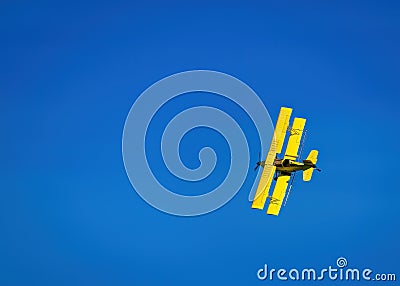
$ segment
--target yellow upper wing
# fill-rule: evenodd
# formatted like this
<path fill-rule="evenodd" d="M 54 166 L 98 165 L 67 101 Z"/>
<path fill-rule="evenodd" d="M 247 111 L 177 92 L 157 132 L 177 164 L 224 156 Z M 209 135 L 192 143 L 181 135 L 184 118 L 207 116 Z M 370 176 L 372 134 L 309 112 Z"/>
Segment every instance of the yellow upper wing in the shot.
<path fill-rule="evenodd" d="M 303 132 L 306 121 L 306 119 L 300 118 L 295 118 L 292 127 L 290 131 L 291 134 L 289 138 L 285 154 L 284 159 L 287 159 L 296 160 L 298 156 L 298 150 L 300 145 Z"/>
<path fill-rule="evenodd" d="M 252 208 L 263 209 L 265 204 L 266 199 L 269 195 L 269 191 L 276 168 L 273 164 L 277 153 L 279 154 L 281 152 L 287 129 L 289 125 L 290 115 L 291 117 L 292 109 L 290 108 L 282 107 L 279 114 L 275 129 L 274 134 L 265 162 L 264 167 L 256 193 L 252 204 Z"/>
<path fill-rule="evenodd" d="M 280 154 L 282 150 L 283 145 L 285 138 L 286 133 L 289 125 L 290 117 L 293 109 L 285 107 L 281 107 L 277 122 L 275 127 L 274 138 L 272 144 L 275 143 L 276 145 L 270 147 L 274 147 L 276 154 Z"/>
<path fill-rule="evenodd" d="M 277 180 L 273 194 L 270 200 L 270 202 L 267 210 L 267 214 L 274 215 L 278 216 L 286 191 L 290 178 L 290 176 L 284 175 L 280 175 Z"/>
<path fill-rule="evenodd" d="M 252 208 L 261 209 L 263 209 L 267 198 L 269 194 L 269 191 L 272 181 L 276 168 L 276 167 L 272 165 L 265 165 L 261 177 L 260 182 L 258 186 L 257 191 L 252 204 Z"/>

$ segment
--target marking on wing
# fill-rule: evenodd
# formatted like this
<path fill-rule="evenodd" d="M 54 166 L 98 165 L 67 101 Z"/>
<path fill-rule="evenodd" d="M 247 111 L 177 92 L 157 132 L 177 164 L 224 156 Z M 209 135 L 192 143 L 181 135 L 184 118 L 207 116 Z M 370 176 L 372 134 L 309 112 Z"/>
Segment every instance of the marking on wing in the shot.
<path fill-rule="evenodd" d="M 267 214 L 274 215 L 278 215 L 280 211 L 283 200 L 283 199 L 285 195 L 289 180 L 290 180 L 290 176 L 282 175 L 280 175 L 277 180 L 270 203 L 267 210 Z"/>

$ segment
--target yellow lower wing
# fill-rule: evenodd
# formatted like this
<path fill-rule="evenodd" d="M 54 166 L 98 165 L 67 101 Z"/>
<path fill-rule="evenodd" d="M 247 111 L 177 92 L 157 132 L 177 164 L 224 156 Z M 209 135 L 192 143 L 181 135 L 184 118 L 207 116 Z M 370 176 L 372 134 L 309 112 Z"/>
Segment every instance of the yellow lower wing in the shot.
<path fill-rule="evenodd" d="M 303 132 L 306 121 L 306 119 L 300 118 L 295 118 L 291 129 L 290 132 L 291 133 L 289 138 L 285 154 L 284 159 L 287 159 L 296 160 L 298 156 L 298 150 L 300 145 Z"/>
<path fill-rule="evenodd" d="M 274 215 L 278 216 L 286 191 L 290 178 L 290 176 L 282 175 L 280 175 L 277 180 L 272 197 L 271 197 L 269 205 L 267 210 L 267 214 Z"/>

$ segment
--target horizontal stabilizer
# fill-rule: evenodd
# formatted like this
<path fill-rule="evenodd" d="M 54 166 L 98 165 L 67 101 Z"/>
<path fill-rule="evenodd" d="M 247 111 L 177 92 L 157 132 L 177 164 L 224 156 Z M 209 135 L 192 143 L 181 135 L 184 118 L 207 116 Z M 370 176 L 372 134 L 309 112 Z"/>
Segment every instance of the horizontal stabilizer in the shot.
<path fill-rule="evenodd" d="M 304 160 L 304 163 L 312 163 L 313 165 L 312 167 L 304 171 L 303 172 L 303 181 L 310 181 L 312 177 L 313 172 L 315 167 L 316 161 L 317 163 L 318 151 L 316 150 L 312 150 L 308 156 L 306 160 Z"/>
<path fill-rule="evenodd" d="M 309 154 L 307 158 L 306 159 L 306 160 L 310 161 L 314 164 L 316 164 L 318 155 L 318 151 L 316 150 L 312 150 Z"/>
<path fill-rule="evenodd" d="M 303 181 L 310 181 L 314 170 L 314 168 L 310 168 L 310 169 L 303 171 Z"/>

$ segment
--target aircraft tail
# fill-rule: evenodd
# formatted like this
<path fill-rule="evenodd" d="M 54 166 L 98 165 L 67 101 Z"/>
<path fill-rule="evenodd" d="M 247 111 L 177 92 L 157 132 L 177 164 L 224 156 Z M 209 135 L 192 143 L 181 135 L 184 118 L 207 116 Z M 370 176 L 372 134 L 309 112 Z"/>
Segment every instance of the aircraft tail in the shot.
<path fill-rule="evenodd" d="M 309 154 L 306 160 L 304 160 L 304 163 L 307 164 L 312 164 L 312 167 L 304 171 L 303 172 L 303 180 L 306 181 L 310 181 L 314 170 L 316 167 L 315 163 L 316 165 L 318 155 L 318 151 L 316 150 L 312 150 Z"/>

